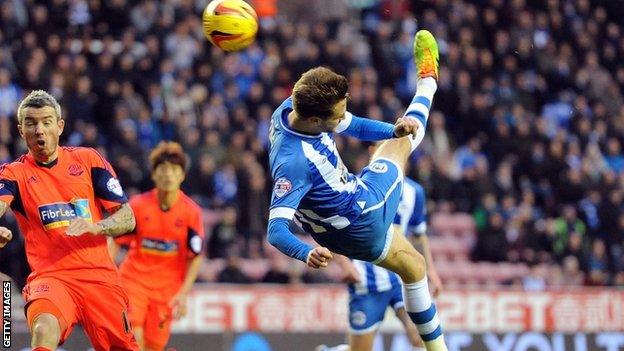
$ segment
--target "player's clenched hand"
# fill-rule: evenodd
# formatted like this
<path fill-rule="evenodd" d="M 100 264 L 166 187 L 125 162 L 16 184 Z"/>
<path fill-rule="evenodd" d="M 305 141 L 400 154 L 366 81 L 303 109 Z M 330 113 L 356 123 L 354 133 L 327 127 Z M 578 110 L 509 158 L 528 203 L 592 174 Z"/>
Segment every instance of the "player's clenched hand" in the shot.
<path fill-rule="evenodd" d="M 312 249 L 308 255 L 307 262 L 307 266 L 314 268 L 322 268 L 327 267 L 328 263 L 333 257 L 331 253 L 328 248 L 322 247 L 316 247 Z"/>
<path fill-rule="evenodd" d="M 411 134 L 415 137 L 420 125 L 416 119 L 407 117 L 400 117 L 395 124 L 394 131 L 395 135 L 400 138 Z"/>
<path fill-rule="evenodd" d="M 173 319 L 177 320 L 184 317 L 187 313 L 187 298 L 188 300 L 187 294 L 181 293 L 177 293 L 172 299 L 168 305 L 172 308 L 173 314 Z"/>
<path fill-rule="evenodd" d="M 0 226 L 0 248 L 4 247 L 12 238 L 12 232 L 8 228 Z"/>
<path fill-rule="evenodd" d="M 79 236 L 87 233 L 94 234 L 98 234 L 103 230 L 99 225 L 89 222 L 82 218 L 74 218 L 70 223 L 70 224 L 66 230 L 66 234 L 70 236 Z"/>

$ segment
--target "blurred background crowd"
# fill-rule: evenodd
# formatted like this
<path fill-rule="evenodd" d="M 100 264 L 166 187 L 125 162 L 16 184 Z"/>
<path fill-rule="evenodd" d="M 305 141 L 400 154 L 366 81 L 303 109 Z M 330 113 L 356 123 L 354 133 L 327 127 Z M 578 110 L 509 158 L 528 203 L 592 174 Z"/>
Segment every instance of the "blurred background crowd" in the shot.
<path fill-rule="evenodd" d="M 393 122 L 409 103 L 416 85 L 412 53 L 413 35 L 418 28 L 428 28 L 438 37 L 441 54 L 441 78 L 424 142 L 411 159 L 408 174 L 426 188 L 430 216 L 462 213 L 471 215 L 467 229 L 474 232 L 462 259 L 524 265 L 527 273 L 498 283 L 519 284 L 529 289 L 566 285 L 624 285 L 624 60 L 624 8 L 619 1 L 561 0 L 413 0 L 334 0 L 252 1 L 260 17 L 261 28 L 257 42 L 243 52 L 227 54 L 213 47 L 203 38 L 200 14 L 207 0 L 130 1 L 126 0 L 0 0 L 0 163 L 9 162 L 27 150 L 17 134 L 15 114 L 20 99 L 32 89 L 46 89 L 60 101 L 67 124 L 61 144 L 95 147 L 111 161 L 127 193 L 133 194 L 151 188 L 146 159 L 147 152 L 162 139 L 180 141 L 192 160 L 183 189 L 205 208 L 208 234 L 207 265 L 201 279 L 234 282 L 326 281 L 329 277 L 304 271 L 294 275 L 264 243 L 272 183 L 268 171 L 268 129 L 272 111 L 289 95 L 294 83 L 305 70 L 321 64 L 349 77 L 349 110 L 357 115 Z M 28 272 L 20 236 L 0 253 L 0 268 L 20 282 Z M 343 159 L 352 172 L 358 172 L 368 163 L 368 143 L 337 137 Z M 266 263 L 266 269 L 254 276 L 241 267 L 241 259 Z M 17 231 L 14 218 L 9 214 L 0 221 Z M 208 262 L 221 259 L 223 265 L 213 274 Z M 434 224 L 430 234 L 433 240 L 439 235 Z"/>

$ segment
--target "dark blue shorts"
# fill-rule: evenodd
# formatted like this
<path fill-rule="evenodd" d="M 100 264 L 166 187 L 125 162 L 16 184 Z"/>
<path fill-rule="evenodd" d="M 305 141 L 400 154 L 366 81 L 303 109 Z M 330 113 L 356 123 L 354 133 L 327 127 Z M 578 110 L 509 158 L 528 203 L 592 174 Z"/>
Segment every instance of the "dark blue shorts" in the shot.
<path fill-rule="evenodd" d="M 365 202 L 362 214 L 346 228 L 329 233 L 312 234 L 313 238 L 321 245 L 326 247 L 331 251 L 355 259 L 376 263 L 385 259 L 392 239 L 392 226 L 401 198 L 403 176 L 402 169 L 393 161 L 383 158 L 378 158 L 364 169 L 360 177 L 366 188 L 366 196 L 362 197 Z"/>

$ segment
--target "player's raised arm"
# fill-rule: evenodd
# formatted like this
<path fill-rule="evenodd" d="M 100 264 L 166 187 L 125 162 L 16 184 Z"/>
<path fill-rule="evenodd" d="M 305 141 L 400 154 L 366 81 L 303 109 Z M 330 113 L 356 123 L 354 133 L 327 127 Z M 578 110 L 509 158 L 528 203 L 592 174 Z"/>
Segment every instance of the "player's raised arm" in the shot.
<path fill-rule="evenodd" d="M 410 112 L 408 107 L 408 112 L 413 113 L 415 116 L 400 117 L 394 125 L 389 123 L 355 116 L 351 113 L 347 111 L 344 117 L 336 127 L 334 131 L 340 134 L 351 136 L 364 141 L 376 141 L 389 139 L 397 137 L 403 137 L 411 134 L 418 139 L 420 134 L 424 135 L 427 119 L 425 115 L 419 114 L 417 118 L 415 110 Z M 415 106 L 410 105 L 411 109 Z"/>
<path fill-rule="evenodd" d="M 334 130 L 337 133 L 347 135 L 365 141 L 374 141 L 390 139 L 395 137 L 395 126 L 389 123 L 355 116 L 351 113 L 347 111 L 343 118 Z"/>

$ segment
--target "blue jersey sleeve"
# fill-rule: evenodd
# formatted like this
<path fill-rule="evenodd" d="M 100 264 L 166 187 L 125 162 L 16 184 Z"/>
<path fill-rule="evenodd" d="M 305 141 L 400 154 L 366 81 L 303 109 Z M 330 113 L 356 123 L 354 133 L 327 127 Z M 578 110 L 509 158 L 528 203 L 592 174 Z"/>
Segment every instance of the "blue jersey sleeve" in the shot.
<path fill-rule="evenodd" d="M 289 222 L 292 218 L 302 199 L 312 186 L 308 167 L 306 163 L 302 161 L 300 156 L 294 155 L 287 158 L 287 162 L 278 165 L 274 172 L 274 184 L 271 202 L 268 229 L 268 241 L 283 253 L 289 256 L 305 262 L 312 247 L 302 241 L 289 230 Z"/>
<path fill-rule="evenodd" d="M 284 218 L 274 218 L 269 220 L 268 231 L 268 240 L 270 244 L 277 248 L 283 253 L 291 257 L 307 263 L 307 258 L 312 247 L 295 236 L 289 229 L 289 221 Z"/>
<path fill-rule="evenodd" d="M 334 131 L 340 134 L 351 136 L 364 141 L 374 141 L 390 139 L 394 137 L 394 125 L 389 123 L 355 116 L 348 112 L 346 112 L 345 117 L 337 126 Z"/>

